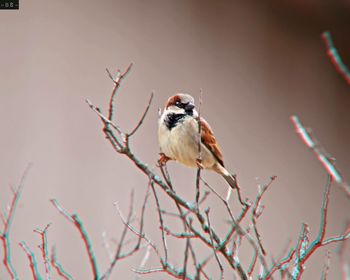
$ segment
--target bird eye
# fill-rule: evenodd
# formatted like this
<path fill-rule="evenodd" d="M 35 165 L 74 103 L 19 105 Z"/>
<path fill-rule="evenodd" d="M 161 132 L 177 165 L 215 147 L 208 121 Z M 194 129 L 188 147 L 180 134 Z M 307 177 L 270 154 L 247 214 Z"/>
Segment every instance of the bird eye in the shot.
<path fill-rule="evenodd" d="M 175 105 L 178 106 L 182 103 L 178 102 L 180 101 L 176 101 Z"/>

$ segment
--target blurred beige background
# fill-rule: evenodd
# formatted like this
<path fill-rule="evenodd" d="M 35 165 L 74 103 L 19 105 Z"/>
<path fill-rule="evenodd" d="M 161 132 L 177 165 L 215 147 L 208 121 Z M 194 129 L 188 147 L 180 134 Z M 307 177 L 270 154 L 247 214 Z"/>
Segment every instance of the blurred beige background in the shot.
<path fill-rule="evenodd" d="M 345 62 L 350 66 L 350 6 L 348 1 L 274 1 L 166 1 L 157 0 L 50 1 L 21 1 L 19 11 L 0 11 L 0 120 L 1 134 L 0 157 L 0 205 L 3 212 L 11 198 L 10 183 L 16 183 L 29 162 L 33 163 L 13 225 L 11 237 L 14 263 L 21 279 L 30 279 L 31 275 L 26 256 L 16 243 L 24 239 L 40 260 L 39 237 L 32 230 L 52 222 L 48 237 L 50 245 L 56 244 L 58 260 L 77 279 L 90 279 L 90 270 L 86 254 L 78 233 L 49 203 L 49 198 L 57 198 L 70 212 L 79 214 L 91 238 L 101 272 L 106 269 L 108 258 L 102 245 L 102 232 L 106 230 L 108 238 L 119 239 L 122 225 L 112 204 L 117 200 L 125 213 L 128 208 L 130 190 L 136 190 L 135 211 L 139 210 L 147 180 L 128 160 L 114 153 L 102 134 L 100 121 L 84 102 L 86 97 L 106 111 L 112 85 L 105 72 L 106 67 L 115 72 L 118 68 L 125 69 L 130 62 L 135 62 L 133 70 L 124 82 L 117 98 L 117 116 L 119 124 L 128 131 L 134 126 L 146 105 L 151 91 L 155 89 L 155 99 L 145 123 L 132 140 L 132 147 L 139 157 L 154 167 L 158 157 L 157 130 L 157 109 L 176 91 L 190 92 L 198 100 L 200 88 L 204 91 L 202 113 L 211 124 L 223 150 L 227 167 L 238 174 L 245 195 L 255 197 L 257 177 L 266 182 L 271 175 L 277 175 L 278 179 L 265 197 L 266 208 L 259 224 L 265 245 L 276 257 L 288 240 L 296 241 L 302 221 L 309 223 L 313 237 L 317 235 L 322 197 L 327 175 L 320 164 L 295 133 L 289 118 L 290 114 L 297 114 L 306 126 L 310 126 L 326 149 L 337 158 L 337 164 L 349 181 L 350 156 L 350 113 L 350 88 L 330 63 L 319 34 L 329 29 Z M 349 215 L 350 203 L 335 184 L 331 194 L 328 236 L 340 232 Z M 189 200 L 194 200 L 194 172 L 172 162 L 169 167 L 177 190 Z M 142 253 L 118 264 L 111 279 L 135 279 L 131 270 L 140 264 Z M 322 249 L 312 257 L 307 265 L 304 279 L 320 279 L 326 251 Z M 159 240 L 153 200 L 149 205 L 146 230 L 152 239 Z M 329 246 L 332 253 L 330 279 L 340 279 L 340 270 L 334 246 Z M 223 194 L 226 187 L 224 181 L 215 174 L 204 172 L 204 176 Z M 182 247 L 172 245 L 172 262 L 181 265 L 183 254 Z M 155 274 L 142 277 L 146 279 L 170 279 L 164 274 Z M 217 227 L 222 227 L 224 223 L 217 208 Z M 1 262 L 0 279 L 9 279 Z M 250 252 L 243 252 L 242 262 L 247 263 Z M 146 267 L 159 266 L 152 257 Z M 208 203 L 215 209 L 216 199 L 209 199 Z M 162 197 L 163 206 L 168 201 Z"/>

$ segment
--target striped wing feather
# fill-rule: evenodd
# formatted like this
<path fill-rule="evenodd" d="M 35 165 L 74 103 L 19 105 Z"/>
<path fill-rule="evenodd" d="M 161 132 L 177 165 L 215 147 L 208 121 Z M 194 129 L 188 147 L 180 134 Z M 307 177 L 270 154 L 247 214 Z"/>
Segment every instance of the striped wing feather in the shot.
<path fill-rule="evenodd" d="M 200 119 L 201 129 L 201 140 L 204 145 L 209 149 L 220 164 L 224 167 L 223 156 L 221 151 L 218 145 L 215 137 L 208 123 L 202 118 Z"/>

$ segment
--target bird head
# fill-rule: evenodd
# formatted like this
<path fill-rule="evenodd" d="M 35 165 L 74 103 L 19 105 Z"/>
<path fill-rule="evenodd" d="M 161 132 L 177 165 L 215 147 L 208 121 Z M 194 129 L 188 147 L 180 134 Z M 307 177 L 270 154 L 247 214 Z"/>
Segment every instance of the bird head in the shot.
<path fill-rule="evenodd" d="M 170 97 L 167 101 L 165 108 L 168 111 L 178 114 L 195 115 L 196 117 L 197 113 L 195 109 L 194 100 L 194 99 L 191 95 L 183 93 L 177 93 L 177 94 Z"/>

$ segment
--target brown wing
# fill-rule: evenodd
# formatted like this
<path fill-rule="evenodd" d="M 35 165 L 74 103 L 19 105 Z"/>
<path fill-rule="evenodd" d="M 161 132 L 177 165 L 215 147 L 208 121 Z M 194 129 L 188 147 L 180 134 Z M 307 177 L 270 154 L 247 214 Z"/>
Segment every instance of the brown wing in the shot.
<path fill-rule="evenodd" d="M 220 164 L 224 167 L 223 156 L 221 151 L 218 145 L 212 130 L 211 129 L 208 123 L 202 118 L 200 119 L 201 129 L 201 140 L 204 145 L 209 149 Z"/>

